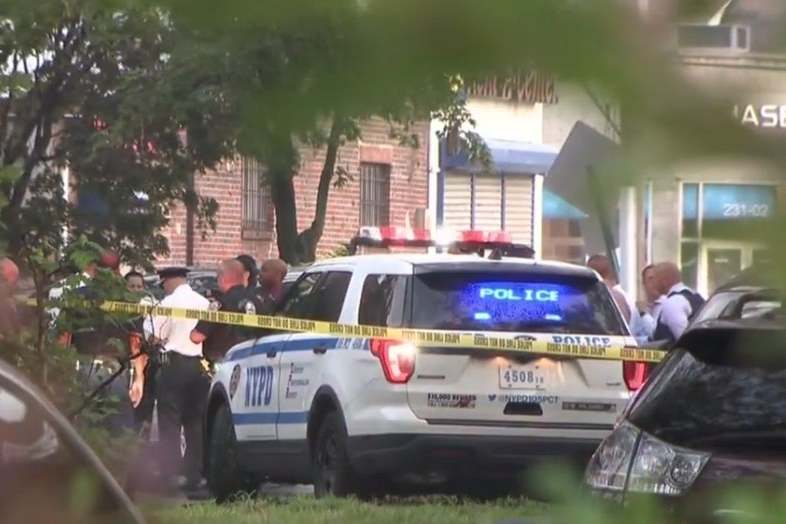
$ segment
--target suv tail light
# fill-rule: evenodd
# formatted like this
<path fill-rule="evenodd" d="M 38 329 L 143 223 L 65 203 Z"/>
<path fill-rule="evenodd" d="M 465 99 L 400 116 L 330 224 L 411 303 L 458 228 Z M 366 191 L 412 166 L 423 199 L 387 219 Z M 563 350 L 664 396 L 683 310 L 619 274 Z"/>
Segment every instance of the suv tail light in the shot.
<path fill-rule="evenodd" d="M 384 339 L 372 339 L 370 347 L 371 353 L 379 359 L 385 376 L 388 382 L 395 384 L 402 384 L 407 383 L 414 373 L 416 349 L 413 345 L 408 343 L 394 340 Z"/>
<path fill-rule="evenodd" d="M 651 369 L 651 365 L 643 362 L 635 362 L 625 361 L 622 363 L 623 367 L 623 377 L 626 385 L 630 391 L 636 391 L 642 387 L 650 373 Z"/>

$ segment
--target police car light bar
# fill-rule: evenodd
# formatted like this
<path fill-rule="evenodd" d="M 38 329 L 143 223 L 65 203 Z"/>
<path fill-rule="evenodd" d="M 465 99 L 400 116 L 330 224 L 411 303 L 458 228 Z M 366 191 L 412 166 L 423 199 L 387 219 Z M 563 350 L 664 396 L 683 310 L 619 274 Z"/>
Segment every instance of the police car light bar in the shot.
<path fill-rule="evenodd" d="M 390 247 L 394 246 L 405 247 L 429 247 L 434 245 L 428 230 L 389 226 L 382 227 L 362 227 L 352 241 L 352 245 L 357 246 L 380 247 Z"/>
<path fill-rule="evenodd" d="M 462 250 L 501 249 L 507 253 L 522 253 L 530 257 L 533 252 L 529 247 L 513 243 L 511 235 L 504 231 L 491 231 L 471 230 L 457 232 L 445 229 L 439 230 L 433 239 L 428 229 L 419 229 L 391 226 L 381 227 L 361 227 L 357 234 L 349 244 L 353 247 L 363 246 L 368 247 L 430 247 L 437 246 Z"/>

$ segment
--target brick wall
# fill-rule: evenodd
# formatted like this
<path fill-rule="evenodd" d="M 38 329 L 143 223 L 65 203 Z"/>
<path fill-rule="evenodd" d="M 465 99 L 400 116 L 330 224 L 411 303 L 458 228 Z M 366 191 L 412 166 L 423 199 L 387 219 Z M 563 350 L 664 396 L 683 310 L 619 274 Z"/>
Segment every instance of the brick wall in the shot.
<path fill-rule="evenodd" d="M 416 149 L 398 145 L 396 140 L 389 138 L 389 126 L 383 119 L 373 118 L 363 123 L 361 140 L 340 147 L 336 166 L 345 169 L 351 178 L 342 188 L 331 187 L 324 233 L 318 248 L 318 256 L 326 256 L 349 240 L 359 227 L 360 193 L 360 163 L 368 162 L 390 165 L 390 225 L 405 225 L 408 213 L 410 222 L 414 225 L 416 208 L 427 208 L 428 192 L 428 122 L 419 123 L 413 130 L 419 137 L 420 147 Z M 197 191 L 203 196 L 215 198 L 219 204 L 216 232 L 208 231 L 203 239 L 198 231 L 195 235 L 194 266 L 213 266 L 219 260 L 242 253 L 249 253 L 260 259 L 277 256 L 272 203 L 268 206 L 269 226 L 266 231 L 243 232 L 241 227 L 242 217 L 242 180 L 241 161 L 227 161 L 215 171 L 197 175 L 195 181 Z M 324 149 L 303 148 L 301 152 L 301 166 L 294 180 L 299 231 L 305 229 L 313 221 L 317 186 L 324 159 Z M 158 265 L 186 264 L 186 214 L 181 205 L 171 211 L 171 224 L 163 233 L 168 237 L 171 251 L 169 258 L 158 260 Z"/>

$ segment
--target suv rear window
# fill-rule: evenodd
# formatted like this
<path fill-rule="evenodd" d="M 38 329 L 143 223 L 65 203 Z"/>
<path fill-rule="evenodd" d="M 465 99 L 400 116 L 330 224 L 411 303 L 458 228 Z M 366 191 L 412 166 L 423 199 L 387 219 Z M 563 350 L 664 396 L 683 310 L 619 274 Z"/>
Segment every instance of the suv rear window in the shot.
<path fill-rule="evenodd" d="M 615 305 L 605 285 L 593 279 L 578 277 L 561 277 L 511 273 L 451 273 L 436 272 L 416 275 L 414 279 L 412 326 L 418 328 L 512 332 L 538 332 L 598 335 L 625 335 L 625 329 Z"/>

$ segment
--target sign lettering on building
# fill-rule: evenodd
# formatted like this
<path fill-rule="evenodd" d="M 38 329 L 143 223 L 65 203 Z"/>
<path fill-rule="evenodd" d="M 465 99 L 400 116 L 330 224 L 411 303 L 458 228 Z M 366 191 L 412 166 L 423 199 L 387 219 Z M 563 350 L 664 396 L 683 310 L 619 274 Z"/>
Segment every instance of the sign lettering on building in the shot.
<path fill-rule="evenodd" d="M 734 116 L 744 125 L 759 128 L 786 128 L 786 105 L 778 104 L 764 104 L 760 105 L 750 104 L 742 106 L 738 105 L 734 107 Z"/>
<path fill-rule="evenodd" d="M 534 71 L 528 71 L 504 76 L 495 76 L 482 81 L 471 84 L 467 87 L 467 91 L 470 96 L 485 98 L 492 98 L 515 101 L 530 104 L 538 103 L 553 104 L 558 103 L 554 79 L 547 75 Z"/>

